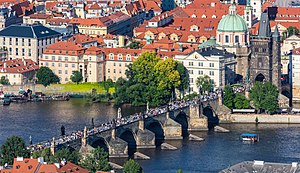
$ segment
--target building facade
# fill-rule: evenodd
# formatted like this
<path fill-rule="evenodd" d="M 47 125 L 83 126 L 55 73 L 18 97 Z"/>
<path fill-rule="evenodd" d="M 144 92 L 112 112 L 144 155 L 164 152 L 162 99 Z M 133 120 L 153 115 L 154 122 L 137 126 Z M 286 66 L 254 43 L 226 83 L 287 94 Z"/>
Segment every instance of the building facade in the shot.
<path fill-rule="evenodd" d="M 40 66 L 45 66 L 50 68 L 59 78 L 61 83 L 71 82 L 70 78 L 74 71 L 80 71 L 83 77 L 83 82 L 100 82 L 104 80 L 104 72 L 105 68 L 104 63 L 104 56 L 101 50 L 97 47 L 93 46 L 89 48 L 84 47 L 78 44 L 73 43 L 72 41 L 61 41 L 47 47 L 40 61 Z"/>
<path fill-rule="evenodd" d="M 236 63 L 235 59 L 234 54 L 230 53 L 226 51 L 214 48 L 208 47 L 210 48 L 204 48 L 185 55 L 176 55 L 174 59 L 182 62 L 189 72 L 190 82 L 190 92 L 198 92 L 199 88 L 196 85 L 196 81 L 199 76 L 203 76 L 205 75 L 209 76 L 212 81 L 213 86 L 216 88 L 220 87 L 224 87 L 226 84 L 233 83 L 235 79 L 236 71 Z"/>
<path fill-rule="evenodd" d="M 59 40 L 61 34 L 55 31 L 41 25 L 12 25 L 0 31 L 0 47 L 5 48 L 8 52 L 8 59 L 23 58 L 30 59 L 38 63 L 40 57 L 41 57 L 44 50 L 48 45 L 55 43 Z"/>

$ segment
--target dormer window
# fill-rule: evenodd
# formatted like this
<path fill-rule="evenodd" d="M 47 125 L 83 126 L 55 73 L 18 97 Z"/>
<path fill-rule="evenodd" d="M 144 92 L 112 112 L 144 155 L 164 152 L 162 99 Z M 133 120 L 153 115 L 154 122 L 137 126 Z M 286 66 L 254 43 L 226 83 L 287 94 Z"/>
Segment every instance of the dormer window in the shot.
<path fill-rule="evenodd" d="M 123 60 L 123 55 L 122 54 L 118 54 L 118 60 Z"/>
<path fill-rule="evenodd" d="M 112 53 L 109 54 L 109 59 L 112 60 L 114 60 L 114 54 Z"/>

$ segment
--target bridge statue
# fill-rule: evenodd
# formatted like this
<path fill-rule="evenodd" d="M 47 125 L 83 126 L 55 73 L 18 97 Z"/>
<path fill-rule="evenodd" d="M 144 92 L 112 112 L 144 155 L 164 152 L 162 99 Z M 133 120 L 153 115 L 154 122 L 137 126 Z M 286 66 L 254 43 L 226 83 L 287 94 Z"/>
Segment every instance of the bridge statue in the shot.
<path fill-rule="evenodd" d="M 119 106 L 117 114 L 117 119 L 121 119 L 122 118 L 121 109 Z"/>

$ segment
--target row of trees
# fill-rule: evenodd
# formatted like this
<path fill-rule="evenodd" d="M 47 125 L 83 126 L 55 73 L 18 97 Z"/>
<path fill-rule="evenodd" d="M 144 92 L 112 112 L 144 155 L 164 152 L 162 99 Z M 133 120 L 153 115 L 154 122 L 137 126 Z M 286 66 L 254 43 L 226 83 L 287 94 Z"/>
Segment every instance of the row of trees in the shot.
<path fill-rule="evenodd" d="M 60 82 L 59 77 L 55 74 L 54 74 L 52 70 L 47 67 L 41 67 L 37 72 L 36 76 L 37 78 L 37 82 L 40 84 L 44 85 L 45 87 L 49 85 L 54 83 L 58 83 Z M 73 71 L 73 72 L 70 78 L 72 82 L 73 82 L 77 84 L 83 80 L 83 76 L 82 76 L 81 72 L 77 71 Z"/>
<path fill-rule="evenodd" d="M 231 109 L 246 109 L 250 108 L 250 101 L 242 94 L 238 93 L 234 93 L 232 86 L 228 85 L 226 85 L 224 89 L 224 105 Z"/>
<path fill-rule="evenodd" d="M 250 102 L 251 101 L 254 107 L 256 109 L 260 112 L 266 112 L 271 114 L 277 111 L 279 107 L 278 103 L 278 99 L 279 93 L 276 86 L 270 82 L 264 82 L 266 83 L 259 82 L 255 82 L 253 86 L 250 91 L 250 101 L 248 100 L 247 100 L 245 96 L 239 93 L 235 94 L 231 86 L 225 86 L 224 91 L 224 104 L 228 107 L 232 109 L 234 108 L 239 109 L 245 109 L 250 108 Z"/>
<path fill-rule="evenodd" d="M 69 161 L 73 163 L 78 164 L 84 168 L 90 170 L 88 171 L 95 172 L 100 170 L 103 171 L 109 171 L 110 167 L 108 159 L 108 153 L 103 150 L 103 149 L 99 147 L 91 151 L 91 152 L 86 158 L 82 159 L 78 151 L 67 149 L 68 148 L 59 150 L 52 155 L 49 148 L 39 151 L 34 151 L 31 155 L 29 150 L 26 147 L 24 140 L 22 138 L 15 136 L 11 136 L 13 137 L 8 138 L 5 143 L 1 146 L 0 155 L 0 165 L 4 165 L 6 163 L 12 166 L 14 158 L 19 157 L 29 158 L 31 156 L 35 158 L 43 157 L 45 162 L 50 163 L 59 163 L 62 161 Z M 133 160 L 128 160 L 124 165 L 124 173 L 138 173 L 142 171 L 142 170 L 139 164 Z"/>
<path fill-rule="evenodd" d="M 115 100 L 117 104 L 130 103 L 135 106 L 144 105 L 147 103 L 154 106 L 165 104 L 170 101 L 170 99 L 175 97 L 175 89 L 179 90 L 181 93 L 188 88 L 189 84 L 189 79 L 187 69 L 183 65 L 183 64 L 170 58 L 170 59 L 163 60 L 154 53 L 145 52 L 138 57 L 133 63 L 134 64 L 129 65 L 126 74 L 127 79 L 119 78 L 115 85 L 116 92 L 115 93 Z"/>

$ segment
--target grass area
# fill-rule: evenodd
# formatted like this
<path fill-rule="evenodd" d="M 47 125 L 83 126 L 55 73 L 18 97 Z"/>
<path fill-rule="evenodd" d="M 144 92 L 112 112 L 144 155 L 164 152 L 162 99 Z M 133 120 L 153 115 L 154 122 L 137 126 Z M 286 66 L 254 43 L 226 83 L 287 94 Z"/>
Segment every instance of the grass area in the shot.
<path fill-rule="evenodd" d="M 67 84 L 51 84 L 49 87 L 50 90 L 45 92 L 51 93 L 55 92 L 64 93 L 62 92 L 76 93 L 91 93 L 91 92 L 94 87 L 97 91 L 97 93 L 101 94 L 105 93 L 105 89 L 102 83 L 81 83 L 77 84 L 69 83 Z M 110 93 L 114 93 L 115 92 L 115 88 L 111 86 L 109 90 Z"/>

